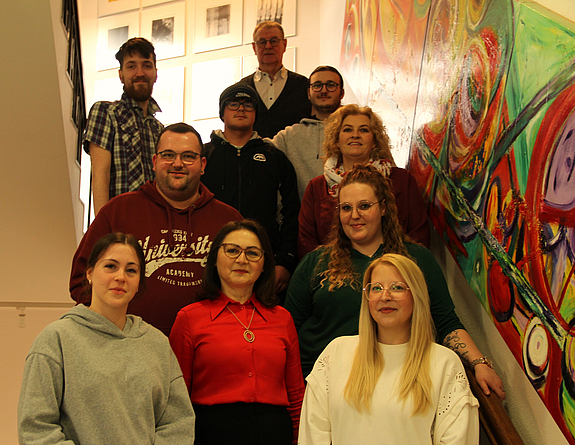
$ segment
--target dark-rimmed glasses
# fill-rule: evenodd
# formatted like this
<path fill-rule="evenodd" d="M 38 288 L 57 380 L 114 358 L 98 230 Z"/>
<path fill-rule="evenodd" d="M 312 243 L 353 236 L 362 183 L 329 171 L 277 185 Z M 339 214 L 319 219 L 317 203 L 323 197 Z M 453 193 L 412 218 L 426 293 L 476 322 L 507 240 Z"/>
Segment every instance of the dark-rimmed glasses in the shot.
<path fill-rule="evenodd" d="M 268 41 L 272 47 L 277 47 L 283 39 L 281 39 L 277 37 L 272 37 L 271 39 L 267 39 L 261 38 L 254 42 L 260 49 L 266 48 Z"/>
<path fill-rule="evenodd" d="M 392 300 L 403 300 L 410 289 L 405 282 L 394 282 L 390 283 L 388 288 L 383 287 L 381 283 L 375 282 L 377 283 L 368 283 L 363 290 L 363 294 L 369 301 L 377 300 L 381 299 L 385 291 L 388 291 L 389 297 Z"/>
<path fill-rule="evenodd" d="M 378 201 L 374 202 L 365 201 L 361 201 L 355 206 L 347 202 L 339 203 L 337 207 L 341 215 L 347 216 L 353 212 L 353 208 L 355 207 L 359 215 L 364 215 L 369 213 L 374 205 L 379 203 Z"/>
<path fill-rule="evenodd" d="M 264 255 L 264 251 L 256 247 L 249 247 L 244 249 L 239 246 L 235 244 L 229 243 L 223 243 L 220 245 L 225 255 L 232 259 L 238 258 L 243 252 L 247 260 L 251 262 L 256 262 L 260 260 Z"/>
<path fill-rule="evenodd" d="M 323 88 L 325 86 L 328 92 L 334 92 L 340 84 L 332 81 L 326 82 L 320 82 L 318 81 L 311 84 L 310 83 L 310 88 L 315 92 L 320 92 Z"/>
<path fill-rule="evenodd" d="M 253 102 L 249 101 L 230 101 L 226 103 L 226 107 L 231 111 L 235 111 L 239 109 L 240 105 L 243 106 L 244 110 L 248 112 L 254 111 L 255 109 L 255 105 Z"/>
<path fill-rule="evenodd" d="M 166 150 L 157 153 L 162 161 L 166 163 L 171 163 L 175 162 L 178 156 L 179 156 L 182 162 L 189 165 L 194 163 L 201 155 L 192 151 L 186 151 L 181 153 L 177 153 L 171 150 Z"/>

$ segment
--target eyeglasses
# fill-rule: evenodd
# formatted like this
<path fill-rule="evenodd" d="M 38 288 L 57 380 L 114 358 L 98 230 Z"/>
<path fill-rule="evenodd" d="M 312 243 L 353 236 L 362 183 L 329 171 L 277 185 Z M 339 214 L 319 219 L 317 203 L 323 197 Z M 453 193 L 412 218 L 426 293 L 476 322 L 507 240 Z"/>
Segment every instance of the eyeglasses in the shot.
<path fill-rule="evenodd" d="M 356 209 L 358 214 L 362 216 L 368 214 L 371 210 L 374 205 L 380 203 L 378 202 L 361 201 L 355 206 L 346 202 L 341 203 L 337 205 L 337 209 L 338 208 L 341 215 L 347 216 L 353 212 L 354 206 Z"/>
<path fill-rule="evenodd" d="M 234 259 L 238 258 L 243 252 L 247 260 L 251 262 L 256 262 L 260 260 L 264 255 L 264 251 L 256 247 L 249 247 L 244 249 L 239 246 L 235 244 L 227 243 L 222 243 L 220 246 L 227 257 Z"/>
<path fill-rule="evenodd" d="M 226 103 L 226 107 L 231 111 L 235 111 L 239 109 L 240 105 L 243 106 L 244 110 L 248 112 L 254 111 L 255 109 L 255 105 L 253 102 L 249 101 L 230 101 Z"/>
<path fill-rule="evenodd" d="M 310 87 L 314 92 L 318 92 L 322 91 L 323 87 L 325 86 L 328 92 L 334 92 L 340 84 L 332 81 L 326 82 L 323 83 L 318 81 L 311 84 L 310 83 Z"/>
<path fill-rule="evenodd" d="M 377 283 L 368 283 L 364 289 L 363 288 L 363 293 L 366 298 L 371 301 L 381 299 L 385 291 L 388 291 L 390 300 L 403 300 L 406 296 L 407 291 L 411 289 L 403 282 L 391 282 L 388 288 L 384 288 L 381 284 L 376 282 Z"/>
<path fill-rule="evenodd" d="M 276 37 L 274 37 L 270 39 L 266 39 L 262 38 L 254 42 L 260 49 L 266 48 L 268 41 L 272 47 L 277 47 L 283 39 L 280 39 Z"/>
<path fill-rule="evenodd" d="M 177 153 L 171 150 L 166 150 L 157 153 L 162 161 L 166 163 L 174 163 L 178 156 L 179 156 L 182 162 L 189 165 L 194 163 L 201 155 L 192 151 L 186 151 L 181 153 Z"/>

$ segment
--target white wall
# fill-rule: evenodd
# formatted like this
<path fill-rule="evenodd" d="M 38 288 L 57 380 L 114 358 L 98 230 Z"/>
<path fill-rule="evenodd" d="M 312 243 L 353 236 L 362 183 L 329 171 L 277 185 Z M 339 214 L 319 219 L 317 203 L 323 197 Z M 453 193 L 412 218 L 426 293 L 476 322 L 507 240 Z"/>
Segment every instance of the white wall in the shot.
<path fill-rule="evenodd" d="M 0 40 L 2 44 L 2 80 L 0 87 L 2 102 L 0 109 L 0 147 L 3 167 L 0 176 L 0 314 L 0 444 L 16 444 L 16 410 L 24 358 L 34 337 L 49 322 L 57 318 L 62 311 L 58 309 L 26 310 L 27 327 L 19 328 L 19 313 L 15 307 L 1 307 L 9 301 L 62 301 L 71 304 L 67 287 L 71 259 L 77 243 L 77 232 L 80 228 L 75 222 L 74 207 L 81 208 L 76 191 L 72 192 L 71 181 L 78 177 L 78 171 L 74 172 L 73 148 L 69 153 L 66 148 L 67 139 L 71 133 L 69 120 L 62 112 L 65 99 L 61 93 L 61 88 L 68 80 L 62 77 L 65 70 L 59 70 L 65 48 L 55 49 L 54 31 L 64 34 L 60 22 L 61 1 L 22 0 L 17 2 L 2 2 Z"/>

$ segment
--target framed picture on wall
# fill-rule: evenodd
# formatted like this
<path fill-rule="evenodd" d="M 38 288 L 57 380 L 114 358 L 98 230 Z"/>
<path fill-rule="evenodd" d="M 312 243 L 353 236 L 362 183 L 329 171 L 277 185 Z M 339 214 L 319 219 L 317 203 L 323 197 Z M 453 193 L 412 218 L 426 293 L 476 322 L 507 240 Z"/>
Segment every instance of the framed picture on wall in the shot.
<path fill-rule="evenodd" d="M 243 0 L 196 0 L 195 23 L 195 31 L 194 52 L 196 53 L 220 49 L 229 47 L 242 45 L 243 9 Z"/>
<path fill-rule="evenodd" d="M 129 11 L 139 9 L 140 5 L 140 0 L 98 0 L 98 17 L 101 17 L 110 15 Z"/>
<path fill-rule="evenodd" d="M 250 44 L 253 40 L 253 31 L 258 24 L 264 21 L 274 21 L 279 23 L 284 30 L 285 37 L 296 35 L 296 24 L 297 0 L 245 0 L 250 3 L 245 5 L 245 23 L 243 44 Z"/>
<path fill-rule="evenodd" d="M 98 35 L 96 61 L 96 70 L 101 71 L 108 69 L 119 68 L 119 64 L 115 57 L 115 55 L 123 43 L 130 38 L 139 36 L 139 12 L 131 12 L 129 13 L 116 15 L 98 20 Z"/>
<path fill-rule="evenodd" d="M 192 69 L 191 106 L 191 120 L 215 118 L 219 118 L 219 96 L 224 89 L 241 79 L 241 57 L 229 58 L 197 63 L 193 64 Z M 209 88 L 205 87 L 209 84 Z"/>
<path fill-rule="evenodd" d="M 186 5 L 185 1 L 181 1 L 173 3 L 143 10 L 141 13 L 141 36 L 151 41 L 155 48 L 156 56 L 158 60 L 176 57 L 185 55 L 185 18 Z"/>

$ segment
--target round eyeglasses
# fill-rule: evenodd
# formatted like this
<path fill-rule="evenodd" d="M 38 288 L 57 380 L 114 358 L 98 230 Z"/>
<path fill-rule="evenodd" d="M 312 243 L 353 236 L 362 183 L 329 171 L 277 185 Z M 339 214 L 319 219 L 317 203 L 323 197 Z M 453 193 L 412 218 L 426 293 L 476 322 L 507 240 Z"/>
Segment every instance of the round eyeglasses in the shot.
<path fill-rule="evenodd" d="M 310 87 L 314 92 L 318 92 L 322 91 L 323 87 L 325 86 L 328 92 L 333 92 L 336 90 L 339 85 L 340 84 L 332 81 L 327 82 L 323 82 L 323 83 L 318 81 L 311 84 L 310 83 Z"/>
<path fill-rule="evenodd" d="M 249 101 L 230 101 L 226 103 L 226 106 L 229 110 L 234 111 L 238 110 L 240 106 L 241 105 L 245 111 L 250 112 L 255 110 L 255 105 L 253 102 Z"/>
<path fill-rule="evenodd" d="M 363 290 L 363 295 L 370 301 L 374 300 L 378 300 L 382 298 L 385 291 L 388 291 L 389 297 L 392 300 L 403 300 L 406 296 L 407 291 L 411 289 L 403 282 L 391 282 L 388 288 L 382 287 L 384 286 L 377 282 L 375 283 L 368 283 Z"/>
<path fill-rule="evenodd" d="M 171 163 L 175 162 L 178 156 L 179 156 L 182 162 L 189 165 L 194 163 L 201 155 L 192 151 L 186 151 L 181 153 L 177 153 L 171 150 L 166 150 L 157 153 L 162 161 L 166 163 Z"/>
<path fill-rule="evenodd" d="M 239 246 L 235 244 L 229 243 L 222 243 L 219 247 L 223 249 L 224 254 L 230 258 L 235 259 L 239 257 L 243 252 L 247 260 L 251 262 L 256 262 L 260 260 L 264 255 L 264 251 L 256 247 L 249 247 L 244 249 Z"/>
<path fill-rule="evenodd" d="M 266 48 L 268 41 L 272 47 L 277 47 L 283 39 L 281 39 L 277 37 L 272 37 L 271 39 L 267 39 L 261 38 L 254 42 L 260 49 Z"/>
<path fill-rule="evenodd" d="M 364 215 L 370 213 L 371 209 L 375 204 L 379 204 L 379 202 L 360 201 L 356 206 L 346 202 L 341 203 L 337 205 L 337 207 L 341 215 L 345 216 L 350 215 L 353 211 L 354 207 L 355 207 L 359 215 Z"/>

